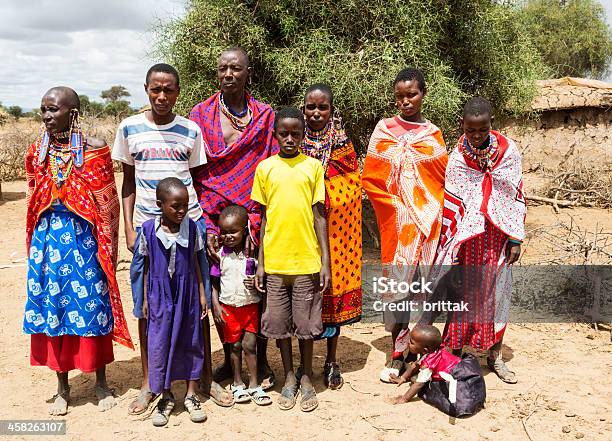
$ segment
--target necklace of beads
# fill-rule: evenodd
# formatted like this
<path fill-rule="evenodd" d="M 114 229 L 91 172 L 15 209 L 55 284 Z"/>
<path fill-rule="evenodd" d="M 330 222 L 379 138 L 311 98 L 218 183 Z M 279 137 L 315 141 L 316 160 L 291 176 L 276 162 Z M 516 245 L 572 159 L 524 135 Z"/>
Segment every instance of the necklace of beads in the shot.
<path fill-rule="evenodd" d="M 51 144 L 49 151 L 49 160 L 52 177 L 57 186 L 59 187 L 68 179 L 73 167 L 73 160 L 70 145 L 61 145 Z"/>
<path fill-rule="evenodd" d="M 327 170 L 327 166 L 331 155 L 331 151 L 336 137 L 336 132 L 330 120 L 324 129 L 320 131 L 315 131 L 306 126 L 306 135 L 304 138 L 302 145 L 302 152 L 306 155 L 314 158 L 320 161 L 324 170 Z"/>
<path fill-rule="evenodd" d="M 493 135 L 489 133 L 489 145 L 483 149 L 480 149 L 471 145 L 466 136 L 463 137 L 462 148 L 462 154 L 476 162 L 482 170 L 491 170 L 496 161 L 499 153 L 497 138 Z"/>
<path fill-rule="evenodd" d="M 219 102 L 221 111 L 226 117 L 230 122 L 233 128 L 241 132 L 251 123 L 252 119 L 252 111 L 247 101 L 246 109 L 241 113 L 237 113 L 232 110 L 229 106 L 227 106 L 223 98 L 222 92 L 219 96 Z M 246 121 L 244 118 L 246 115 Z"/>
<path fill-rule="evenodd" d="M 57 142 L 60 142 L 57 140 L 64 139 L 70 139 L 71 131 L 69 130 L 66 131 L 54 133 L 51 136 L 51 138 Z"/>

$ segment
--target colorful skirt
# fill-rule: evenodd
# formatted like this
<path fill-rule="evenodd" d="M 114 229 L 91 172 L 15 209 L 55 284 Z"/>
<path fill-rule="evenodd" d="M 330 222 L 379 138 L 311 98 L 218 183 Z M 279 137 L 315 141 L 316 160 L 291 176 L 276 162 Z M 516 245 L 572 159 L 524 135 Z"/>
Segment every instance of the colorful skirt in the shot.
<path fill-rule="evenodd" d="M 335 175 L 325 180 L 328 202 L 327 215 L 331 268 L 331 288 L 323 294 L 322 303 L 322 318 L 325 328 L 339 326 L 357 322 L 361 319 L 362 308 L 361 269 L 362 264 L 361 191 L 359 172 L 355 171 L 350 173 Z"/>
<path fill-rule="evenodd" d="M 112 334 L 95 337 L 83 337 L 72 335 L 65 335 L 57 337 L 49 337 L 43 334 L 31 334 L 30 365 L 35 366 L 46 366 L 57 372 L 68 372 L 77 369 L 85 373 L 94 372 L 98 369 L 114 361 Z"/>
<path fill-rule="evenodd" d="M 455 301 L 465 301 L 469 306 L 469 311 L 452 313 L 444 331 L 444 344 L 451 349 L 459 349 L 468 346 L 481 350 L 489 349 L 503 338 L 508 318 L 509 306 L 511 294 L 511 277 L 510 268 L 506 265 L 499 265 L 500 256 L 507 242 L 507 236 L 486 219 L 485 224 L 485 232 L 469 240 L 462 244 L 458 254 L 462 282 L 455 296 Z"/>
<path fill-rule="evenodd" d="M 24 332 L 28 334 L 44 334 L 50 337 L 69 335 L 88 337 L 108 335 L 113 330 L 113 318 L 106 275 L 99 264 L 97 243 L 88 222 L 71 212 L 63 204 L 55 204 L 42 214 L 33 232 L 28 261 L 27 300 L 23 325 Z"/>

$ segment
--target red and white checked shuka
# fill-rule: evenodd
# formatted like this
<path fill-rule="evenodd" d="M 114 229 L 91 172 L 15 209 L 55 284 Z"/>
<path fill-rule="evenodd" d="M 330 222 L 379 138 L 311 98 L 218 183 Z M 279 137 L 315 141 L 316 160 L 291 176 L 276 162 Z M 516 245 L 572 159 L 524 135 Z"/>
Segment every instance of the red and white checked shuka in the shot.
<path fill-rule="evenodd" d="M 491 131 L 489 147 L 483 150 L 473 150 L 462 135 L 456 148 L 451 154 L 446 172 L 442 229 L 435 262 L 437 272 L 448 271 L 450 265 L 462 265 L 463 283 L 456 299 L 468 302 L 469 312 L 454 313 L 447 324 L 444 335 L 446 345 L 453 349 L 470 346 L 480 349 L 487 349 L 502 339 L 508 319 L 511 295 L 511 268 L 507 265 L 505 250 L 509 239 L 519 242 L 523 241 L 526 208 L 523 192 L 521 160 L 520 153 L 514 142 L 495 131 Z"/>

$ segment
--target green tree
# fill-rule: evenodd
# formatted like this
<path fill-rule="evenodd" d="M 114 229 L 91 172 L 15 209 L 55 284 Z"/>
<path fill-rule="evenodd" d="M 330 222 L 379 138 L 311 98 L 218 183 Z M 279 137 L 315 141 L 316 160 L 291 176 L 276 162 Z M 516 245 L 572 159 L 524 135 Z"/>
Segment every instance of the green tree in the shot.
<path fill-rule="evenodd" d="M 14 105 L 16 106 L 11 106 L 6 109 L 8 113 L 17 119 L 18 119 L 23 116 L 23 110 L 20 106 Z"/>
<path fill-rule="evenodd" d="M 30 118 L 36 122 L 40 122 L 42 121 L 42 117 L 40 111 L 40 109 L 32 109 L 31 111 L 27 112 L 22 116 L 29 118 Z"/>
<path fill-rule="evenodd" d="M 108 103 L 115 102 L 119 100 L 124 97 L 128 97 L 131 96 L 128 90 L 124 86 L 118 85 L 113 85 L 109 89 L 102 91 L 100 96 Z"/>
<path fill-rule="evenodd" d="M 129 105 L 129 101 L 121 99 L 123 98 L 131 96 L 127 89 L 123 86 L 119 85 L 113 85 L 109 89 L 102 91 L 100 96 L 106 101 L 103 111 L 104 115 L 121 118 L 131 115 L 133 112 Z"/>
<path fill-rule="evenodd" d="M 122 100 L 118 100 L 113 102 L 108 103 L 104 108 L 104 114 L 108 116 L 119 118 L 123 118 L 129 116 L 135 112 L 130 108 L 128 101 Z"/>
<path fill-rule="evenodd" d="M 612 57 L 612 32 L 606 21 L 605 10 L 598 0 L 528 0 L 521 12 L 521 20 L 529 36 L 533 41 L 541 54 L 545 62 L 551 69 L 555 77 L 570 76 L 602 78 L 606 76 Z"/>
<path fill-rule="evenodd" d="M 102 115 L 105 107 L 103 103 L 89 100 L 91 99 L 86 95 L 79 95 L 80 102 L 81 108 L 81 112 L 85 115 L 92 116 L 96 117 Z"/>
<path fill-rule="evenodd" d="M 358 148 L 363 152 L 376 120 L 394 113 L 391 85 L 393 78 L 401 68 L 412 65 L 425 71 L 429 92 L 425 101 L 424 115 L 449 133 L 457 126 L 457 117 L 462 104 L 469 96 L 478 93 L 490 98 L 497 109 L 512 113 L 524 112 L 536 91 L 535 80 L 545 75 L 545 68 L 535 48 L 523 34 L 516 6 L 492 0 L 354 0 L 342 2 L 329 0 L 192 0 L 185 16 L 160 29 L 157 48 L 159 53 L 180 71 L 182 95 L 177 110 L 183 113 L 217 89 L 216 62 L 222 50 L 229 46 L 240 45 L 250 54 L 254 70 L 253 93 L 274 106 L 300 103 L 306 87 L 313 82 L 326 81 L 334 90 L 336 103 Z"/>

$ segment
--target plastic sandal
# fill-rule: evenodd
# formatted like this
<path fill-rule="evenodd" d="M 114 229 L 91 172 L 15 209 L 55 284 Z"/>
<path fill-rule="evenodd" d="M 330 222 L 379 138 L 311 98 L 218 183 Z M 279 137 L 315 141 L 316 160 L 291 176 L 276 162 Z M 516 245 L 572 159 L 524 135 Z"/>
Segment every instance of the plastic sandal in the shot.
<path fill-rule="evenodd" d="M 199 423 L 203 422 L 207 419 L 207 415 L 205 413 L 201 408 L 201 402 L 196 395 L 185 396 L 184 405 L 190 416 L 191 421 L 195 423 Z"/>
<path fill-rule="evenodd" d="M 509 370 L 507 366 L 500 356 L 494 360 L 487 358 L 487 364 L 490 370 L 496 374 L 503 382 L 510 384 L 516 384 L 518 381 L 516 377 L 514 372 Z"/>
<path fill-rule="evenodd" d="M 259 387 L 246 389 L 246 391 L 249 395 L 254 403 L 259 406 L 266 406 L 272 404 L 272 400 L 270 396 L 265 392 L 261 386 L 257 386 Z"/>
<path fill-rule="evenodd" d="M 271 389 L 274 388 L 276 380 L 274 372 L 270 370 L 269 375 L 265 376 L 260 383 L 263 390 L 266 391 Z"/>
<path fill-rule="evenodd" d="M 287 386 L 283 387 L 281 391 L 281 395 L 278 402 L 278 405 L 281 410 L 290 410 L 295 406 L 296 402 L 297 395 L 299 390 L 297 383 L 291 386 Z"/>
<path fill-rule="evenodd" d="M 399 376 L 402 369 L 403 369 L 404 365 L 403 361 L 399 360 L 392 360 L 387 363 L 386 367 L 382 370 L 379 377 L 381 381 L 387 383 L 391 383 L 390 374 L 395 374 L 393 375 Z"/>
<path fill-rule="evenodd" d="M 232 395 L 232 402 L 224 402 L 220 400 L 214 395 L 212 393 L 213 388 L 219 392 L 227 393 L 227 390 L 225 389 L 217 383 L 213 383 L 214 385 L 205 386 L 203 383 L 200 383 L 200 393 L 205 397 L 213 401 L 217 405 L 221 407 L 226 407 L 228 408 L 233 406 L 235 402 Z"/>
<path fill-rule="evenodd" d="M 319 404 L 314 387 L 310 386 L 310 387 L 300 387 L 301 394 L 300 407 L 303 412 L 310 412 L 316 409 Z"/>
<path fill-rule="evenodd" d="M 150 403 L 156 399 L 158 396 L 150 391 L 146 391 L 141 390 L 138 396 L 130 405 L 128 409 L 128 415 L 138 415 L 142 414 L 148 410 Z M 140 406 L 131 406 L 135 403 L 138 403 L 142 405 L 142 409 L 135 411 L 131 409 L 138 407 Z"/>
<path fill-rule="evenodd" d="M 235 403 L 246 403 L 251 401 L 251 398 L 244 385 L 235 386 L 233 385 L 232 384 L 231 389 Z"/>
<path fill-rule="evenodd" d="M 162 427 L 166 425 L 169 421 L 169 417 L 175 405 L 174 399 L 161 399 L 158 403 L 155 411 L 152 416 L 152 422 L 155 427 Z"/>

